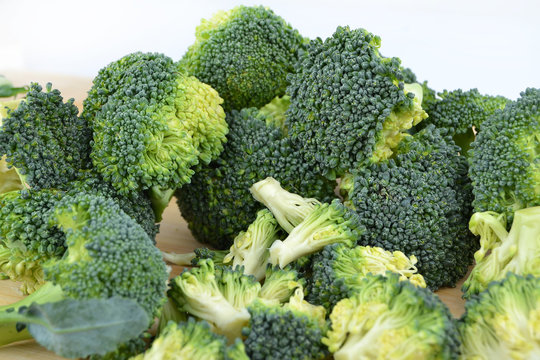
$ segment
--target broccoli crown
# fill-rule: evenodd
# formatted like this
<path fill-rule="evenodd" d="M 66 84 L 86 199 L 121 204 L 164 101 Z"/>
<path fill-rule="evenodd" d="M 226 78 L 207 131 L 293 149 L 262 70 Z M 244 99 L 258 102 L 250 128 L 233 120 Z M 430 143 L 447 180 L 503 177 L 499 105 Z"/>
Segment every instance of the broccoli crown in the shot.
<path fill-rule="evenodd" d="M 299 33 L 271 10 L 262 6 L 239 6 L 227 11 L 220 11 L 208 20 L 203 19 L 196 31 L 196 41 L 188 50 L 180 62 L 180 66 L 203 82 L 215 88 L 225 101 L 224 106 L 227 111 L 251 107 L 260 107 L 271 101 L 274 97 L 284 95 L 287 84 L 286 76 L 293 70 L 294 63 L 298 60 L 298 50 L 303 47 L 304 39 Z"/>
<path fill-rule="evenodd" d="M 461 358 L 482 360 L 495 359 L 536 359 L 540 353 L 540 343 L 537 336 L 540 331 L 540 278 L 531 275 L 521 276 L 509 273 L 504 279 L 490 283 L 487 289 L 479 294 L 474 296 L 465 303 L 465 313 L 458 322 L 458 326 L 461 338 Z"/>
<path fill-rule="evenodd" d="M 174 189 L 189 181 L 193 172 L 190 168 L 200 161 L 207 163 L 222 151 L 227 129 L 224 112 L 221 106 L 222 100 L 214 89 L 190 76 L 180 73 L 171 58 L 158 53 L 144 53 L 137 52 L 128 55 L 102 69 L 97 76 L 85 102 L 82 117 L 88 120 L 94 132 L 91 158 L 98 172 L 122 194 L 151 188 Z"/>
<path fill-rule="evenodd" d="M 264 282 L 259 293 L 259 298 L 272 301 L 278 301 L 282 303 L 288 302 L 290 298 L 297 288 L 304 288 L 306 284 L 306 280 L 300 276 L 300 272 L 290 266 L 282 269 L 277 266 L 269 266 L 267 268 Z"/>
<path fill-rule="evenodd" d="M 199 261 L 203 259 L 211 259 L 215 265 L 224 265 L 224 259 L 230 251 L 226 250 L 213 250 L 205 247 L 201 247 L 194 250 L 195 256 L 191 261 L 192 266 L 198 266 Z"/>
<path fill-rule="evenodd" d="M 97 195 L 82 193 L 78 195 L 65 197 L 58 203 L 51 221 L 66 234 L 67 251 L 62 259 L 52 259 L 44 265 L 45 279 L 59 285 L 67 296 L 81 299 L 90 298 L 105 298 L 116 296 L 130 298 L 138 302 L 152 318 L 164 302 L 168 272 L 159 251 L 145 232 L 133 219 L 124 213 L 114 201 Z"/>
<path fill-rule="evenodd" d="M 212 332 L 207 322 L 197 322 L 194 318 L 189 318 L 187 322 L 176 323 L 171 321 L 153 342 L 151 348 L 144 353 L 134 358 L 133 360 L 154 360 L 158 359 L 163 360 L 222 360 L 226 345 L 226 338 Z"/>
<path fill-rule="evenodd" d="M 455 324 L 448 309 L 435 294 L 426 289 L 417 287 L 407 281 L 400 281 L 398 274 L 390 273 L 385 276 L 368 274 L 355 294 L 338 302 L 330 315 L 331 327 L 323 341 L 336 360 L 367 358 L 388 359 L 457 359 L 459 343 L 458 332 Z"/>
<path fill-rule="evenodd" d="M 473 143 L 469 152 L 469 175 L 472 181 L 474 198 L 473 204 L 475 212 L 493 211 L 499 213 L 505 213 L 511 225 L 513 212 L 522 208 L 540 205 L 540 153 L 539 149 L 540 127 L 540 89 L 530 88 L 521 93 L 521 97 L 517 101 L 507 104 L 503 111 L 498 112 L 483 122 L 481 130 Z"/>
<path fill-rule="evenodd" d="M 521 275 L 531 274 L 540 277 L 540 206 L 515 211 L 511 230 L 507 232 L 504 214 L 499 214 L 492 212 L 475 213 L 471 218 L 469 225 L 471 232 L 480 236 L 480 248 L 474 255 L 476 264 L 463 286 L 464 298 L 486 289 L 491 281 L 502 280 L 508 272 Z"/>
<path fill-rule="evenodd" d="M 278 180 L 285 189 L 324 201 L 335 197 L 334 192 L 335 183 L 322 177 L 298 155 L 298 150 L 284 134 L 282 129 L 266 123 L 267 117 L 254 108 L 228 113 L 229 132 L 223 153 L 215 160 L 207 166 L 202 166 L 193 177 L 191 183 L 185 185 L 176 192 L 180 210 L 194 236 L 199 241 L 212 244 L 215 248 L 224 249 L 230 247 L 235 236 L 255 220 L 257 212 L 264 207 L 251 196 L 249 189 L 255 183 L 270 176 Z"/>
<path fill-rule="evenodd" d="M 251 317 L 248 326 L 243 329 L 242 333 L 245 338 L 244 342 L 246 353 L 251 360 L 262 359 L 302 359 L 306 360 L 325 359 L 328 354 L 325 347 L 321 341 L 327 330 L 327 325 L 325 319 L 325 310 L 321 307 L 316 307 L 303 300 L 303 292 L 299 291 L 291 298 L 291 302 L 282 305 L 278 303 L 258 300 L 248 307 Z"/>
<path fill-rule="evenodd" d="M 60 188 L 65 184 L 77 177 L 80 170 L 88 168 L 90 164 L 89 156 L 90 152 L 91 131 L 84 119 L 78 117 L 78 110 L 71 99 L 64 103 L 59 90 L 52 90 L 52 84 L 48 84 L 44 93 L 40 85 L 33 83 L 25 98 L 15 110 L 9 112 L 6 118 L 2 120 L 0 131 L 0 157 L 5 154 L 8 165 L 15 167 L 23 180 L 34 189 L 51 188 Z"/>
<path fill-rule="evenodd" d="M 43 270 L 42 266 L 48 259 L 61 257 L 65 252 L 65 234 L 48 222 L 57 204 L 62 197 L 62 192 L 48 189 L 38 190 L 29 189 L 0 194 L 0 272 L 11 279 L 22 283 L 22 293 L 31 293 L 44 282 Z"/>
<path fill-rule="evenodd" d="M 427 116 L 414 96 L 414 92 L 408 92 L 405 88 L 398 58 L 384 58 L 379 54 L 380 38 L 363 29 L 352 30 L 348 27 L 338 27 L 333 36 L 323 41 L 319 38 L 312 40 L 295 67 L 295 71 L 288 78 L 291 83 L 286 92 L 291 98 L 291 104 L 287 112 L 286 124 L 293 140 L 301 144 L 305 150 L 304 154 L 307 161 L 320 168 L 320 171 L 330 178 L 338 177 L 366 162 L 377 162 L 390 156 L 398 143 L 405 136 L 404 132 Z"/>
<path fill-rule="evenodd" d="M 352 247 L 360 237 L 366 228 L 361 224 L 361 220 L 357 214 L 343 205 L 337 198 L 330 203 L 324 203 L 316 206 L 315 210 L 310 213 L 303 221 L 290 232 L 288 237 L 284 241 L 278 240 L 273 243 L 269 250 L 270 254 L 270 263 L 273 265 L 278 265 L 283 268 L 292 262 L 303 256 L 311 254 L 321 250 L 324 246 L 336 243 L 342 243 Z"/>
<path fill-rule="evenodd" d="M 353 180 L 346 181 L 349 186 L 346 203 L 357 212 L 363 225 L 367 228 L 358 241 L 359 245 L 380 247 L 388 251 L 400 251 L 409 256 L 415 256 L 418 260 L 418 271 L 423 275 L 428 286 L 433 289 L 443 286 L 455 286 L 456 282 L 466 274 L 478 244 L 474 237 L 467 228 L 467 222 L 471 214 L 470 202 L 471 196 L 465 157 L 457 155 L 459 150 L 450 137 L 443 137 L 432 125 L 405 140 L 399 146 L 395 156 L 386 163 L 375 164 L 360 169 L 353 175 Z"/>
<path fill-rule="evenodd" d="M 418 274 L 415 265 L 417 261 L 414 256 L 408 257 L 400 251 L 389 252 L 377 247 L 359 246 L 351 248 L 342 244 L 333 244 L 325 247 L 321 252 L 316 254 L 313 263 L 313 272 L 308 295 L 308 299 L 311 303 L 321 305 L 330 310 L 342 299 L 352 295 L 362 283 L 362 279 L 369 273 L 383 275 L 388 271 L 399 274 L 401 280 L 408 280 L 418 286 L 425 287 L 425 282 L 422 276 Z"/>

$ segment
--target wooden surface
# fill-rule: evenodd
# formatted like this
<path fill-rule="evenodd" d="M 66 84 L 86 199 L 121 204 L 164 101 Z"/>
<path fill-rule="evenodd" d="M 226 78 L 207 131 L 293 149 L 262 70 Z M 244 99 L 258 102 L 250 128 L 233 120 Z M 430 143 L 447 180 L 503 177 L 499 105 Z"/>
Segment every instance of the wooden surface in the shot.
<path fill-rule="evenodd" d="M 173 199 L 164 214 L 160 232 L 157 237 L 157 244 L 160 249 L 180 253 L 189 252 L 201 245 L 193 238 Z M 32 82 L 38 82 L 44 86 L 47 82 L 51 82 L 54 88 L 58 88 L 66 99 L 73 97 L 76 105 L 80 107 L 88 89 L 91 85 L 91 79 L 53 74 L 34 74 L 17 71 L 0 71 L 4 75 L 13 82 L 16 86 L 28 84 Z M 17 360 L 36 359 L 49 360 L 61 358 L 31 341 L 0 348 L 0 360 Z M 454 316 L 458 317 L 464 312 L 464 301 L 461 297 L 460 288 L 463 280 L 458 283 L 457 288 L 445 288 L 436 292 L 445 304 L 447 304 Z M 12 303 L 22 298 L 18 290 L 18 284 L 8 280 L 0 280 L 0 306 Z M 182 268 L 174 265 L 171 269 L 171 277 L 181 272 Z"/>

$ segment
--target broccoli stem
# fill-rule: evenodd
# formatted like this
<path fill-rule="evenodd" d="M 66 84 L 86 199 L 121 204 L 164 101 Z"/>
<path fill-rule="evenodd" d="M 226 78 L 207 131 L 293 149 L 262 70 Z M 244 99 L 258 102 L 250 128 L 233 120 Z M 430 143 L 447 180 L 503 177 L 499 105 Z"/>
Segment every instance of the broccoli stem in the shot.
<path fill-rule="evenodd" d="M 183 266 L 193 266 L 192 261 L 192 260 L 196 258 L 196 256 L 195 252 L 185 253 L 177 254 L 179 253 L 161 251 L 162 254 L 164 259 L 169 262 L 176 265 Z"/>

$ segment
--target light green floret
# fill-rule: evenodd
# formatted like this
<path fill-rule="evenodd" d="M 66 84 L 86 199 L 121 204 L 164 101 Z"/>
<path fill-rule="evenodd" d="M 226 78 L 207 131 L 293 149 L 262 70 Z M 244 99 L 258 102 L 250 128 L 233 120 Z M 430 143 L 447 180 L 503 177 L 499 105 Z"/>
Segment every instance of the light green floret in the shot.
<path fill-rule="evenodd" d="M 474 213 L 468 226 L 473 234 L 479 235 L 481 248 L 474 254 L 476 265 L 463 286 L 464 296 L 468 297 L 486 289 L 490 282 L 502 279 L 510 272 L 520 275 L 532 274 L 540 277 L 540 206 L 515 211 L 511 231 L 506 231 L 506 219 L 504 215 L 492 212 Z"/>
<path fill-rule="evenodd" d="M 277 266 L 273 267 L 269 266 L 266 271 L 264 283 L 259 294 L 259 297 L 270 301 L 277 301 L 281 303 L 288 302 L 290 298 L 298 288 L 302 289 L 305 287 L 306 283 L 305 279 L 299 277 L 299 274 L 297 270 L 286 267 L 285 269 L 281 269 Z"/>
<path fill-rule="evenodd" d="M 8 166 L 5 156 L 0 156 L 0 194 L 11 191 L 19 190 L 23 188 L 23 185 L 20 177 L 15 168 Z M 0 101 L 0 128 L 2 125 L 2 119 L 7 117 L 8 111 L 15 109 L 22 100 L 21 98 L 20 100 Z"/>
<path fill-rule="evenodd" d="M 250 360 L 246 353 L 244 343 L 239 339 L 237 339 L 234 343 L 234 344 L 227 348 L 224 360 Z"/>

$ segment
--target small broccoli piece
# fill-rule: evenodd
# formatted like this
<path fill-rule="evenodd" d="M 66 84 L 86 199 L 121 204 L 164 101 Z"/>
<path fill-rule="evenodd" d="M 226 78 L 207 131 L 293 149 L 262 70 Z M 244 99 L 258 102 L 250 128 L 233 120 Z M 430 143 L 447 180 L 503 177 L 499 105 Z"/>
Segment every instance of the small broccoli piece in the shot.
<path fill-rule="evenodd" d="M 314 304 L 321 305 L 330 310 L 335 306 L 337 302 L 354 294 L 362 284 L 362 280 L 368 273 L 384 275 L 388 271 L 399 274 L 400 280 L 408 280 L 419 287 L 427 287 L 422 275 L 418 274 L 415 265 L 417 261 L 414 256 L 408 257 L 400 251 L 390 252 L 378 247 L 360 246 L 351 248 L 341 244 L 327 246 L 319 253 L 315 255 L 313 263 L 313 273 L 310 282 L 308 301 Z"/>
<path fill-rule="evenodd" d="M 282 303 L 288 302 L 290 298 L 297 288 L 304 288 L 306 285 L 306 280 L 300 277 L 299 271 L 289 267 L 282 269 L 277 266 L 268 266 L 266 272 L 265 279 L 260 291 L 259 296 L 262 299 L 273 301 L 278 301 Z"/>
<path fill-rule="evenodd" d="M 1 75 L 0 76 L 0 98 L 5 97 L 12 97 L 17 95 L 18 94 L 25 93 L 29 90 L 27 86 L 19 87 L 15 87 L 5 76 Z"/>
<path fill-rule="evenodd" d="M 199 162 L 208 163 L 222 151 L 227 129 L 224 112 L 221 106 L 222 100 L 214 89 L 192 77 L 178 72 L 176 64 L 167 56 L 157 53 L 138 53 L 130 54 L 100 70 L 84 104 L 82 117 L 88 121 L 94 132 L 91 157 L 96 170 L 123 195 L 152 188 L 154 197 L 169 196 L 166 200 L 154 198 L 156 216 L 159 220 L 164 205 L 172 195 L 170 190 L 189 182 L 193 172 L 191 168 Z"/>
<path fill-rule="evenodd" d="M 146 332 L 138 337 L 132 339 L 127 342 L 120 345 L 115 350 L 104 355 L 91 355 L 87 360 L 129 360 L 145 351 L 147 347 L 147 343 L 145 340 L 151 335 Z"/>
<path fill-rule="evenodd" d="M 295 72 L 288 77 L 291 83 L 286 92 L 291 98 L 291 104 L 287 111 L 286 125 L 293 142 L 303 145 L 305 160 L 329 178 L 335 178 L 365 163 L 378 162 L 391 156 L 396 146 L 407 135 L 405 131 L 427 117 L 420 104 L 421 86 L 408 87 L 404 84 L 399 58 L 383 58 L 378 51 L 382 40 L 364 29 L 352 30 L 348 27 L 338 27 L 334 34 L 324 41 L 319 38 L 312 40 L 295 67 Z"/>
<path fill-rule="evenodd" d="M 246 353 L 244 344 L 240 339 L 236 339 L 236 341 L 232 345 L 227 348 L 225 353 L 224 360 L 250 360 Z"/>
<path fill-rule="evenodd" d="M 459 343 L 457 328 L 447 307 L 429 290 L 417 287 L 407 281 L 400 281 L 398 274 L 390 273 L 385 276 L 368 274 L 355 294 L 338 302 L 330 314 L 331 327 L 323 341 L 336 360 L 367 358 L 388 359 L 457 359 Z"/>
<path fill-rule="evenodd" d="M 334 243 L 343 243 L 349 246 L 353 246 L 365 230 L 357 214 L 344 206 L 336 199 L 331 204 L 326 203 L 319 205 L 296 227 L 291 231 L 289 235 L 284 241 L 276 240 L 270 248 L 270 263 L 273 265 L 278 265 L 283 268 L 290 263 L 303 256 L 317 252 L 325 246 Z"/>
<path fill-rule="evenodd" d="M 33 83 L 25 98 L 15 110 L 9 112 L 6 118 L 2 120 L 2 125 L 0 129 L 0 156 L 6 155 L 7 164 L 16 168 L 24 183 L 35 189 L 52 188 L 60 188 L 77 177 L 81 169 L 86 169 L 91 166 L 89 157 L 90 151 L 91 130 L 85 120 L 78 117 L 78 110 L 71 99 L 64 103 L 59 90 L 52 90 L 52 84 L 48 84 L 44 93 L 40 85 Z"/>
<path fill-rule="evenodd" d="M 186 220 L 193 235 L 199 242 L 208 243 L 219 249 L 225 249 L 231 246 L 235 236 L 241 231 L 246 229 L 255 219 L 257 212 L 265 207 L 253 198 L 249 190 L 253 184 L 270 176 L 279 181 L 285 190 L 316 198 L 322 201 L 331 201 L 334 197 L 335 182 L 327 180 L 304 162 L 299 154 L 297 149 L 285 135 L 283 129 L 276 127 L 267 121 L 268 117 L 253 108 L 230 112 L 227 117 L 230 129 L 224 151 L 217 159 L 207 166 L 202 166 L 193 177 L 191 183 L 185 185 L 176 192 L 179 207 L 182 215 Z"/>
<path fill-rule="evenodd" d="M 486 290 L 474 296 L 465 303 L 465 313 L 458 322 L 458 327 L 461 337 L 461 359 L 489 360 L 494 359 L 537 359 L 540 354 L 540 343 L 538 336 L 540 329 L 540 278 L 531 275 L 523 276 L 508 273 L 504 279 L 490 283 Z"/>
<path fill-rule="evenodd" d="M 171 321 L 159 336 L 153 342 L 151 348 L 144 353 L 132 358 L 132 360 L 198 360 L 222 360 L 226 345 L 226 338 L 212 332 L 208 323 L 204 322 L 198 322 L 191 318 L 186 322 L 176 323 Z"/>
<path fill-rule="evenodd" d="M 523 92 L 517 101 L 507 104 L 504 110 L 497 112 L 492 116 L 482 123 L 481 130 L 473 143 L 468 154 L 469 160 L 469 175 L 472 181 L 474 198 L 473 204 L 475 212 L 493 211 L 497 213 L 505 213 L 510 225 L 514 211 L 524 208 L 540 205 L 540 153 L 539 149 L 540 129 L 540 89 L 530 88 Z"/>
<path fill-rule="evenodd" d="M 480 248 L 474 255 L 476 263 L 469 277 L 463 285 L 464 296 L 469 297 L 473 294 L 486 290 L 490 282 L 503 279 L 509 272 L 520 275 L 531 274 L 540 278 L 540 206 L 515 211 L 511 231 L 506 231 L 506 223 L 504 215 L 491 212 L 475 213 L 471 218 L 469 226 L 472 233 L 480 236 Z"/>
<path fill-rule="evenodd" d="M 246 353 L 250 359 L 305 359 L 325 359 L 328 354 L 321 341 L 327 330 L 324 307 L 311 305 L 303 299 L 303 292 L 299 288 L 288 303 L 282 305 L 276 302 L 256 301 L 248 308 L 251 316 L 249 325 L 241 331 L 245 338 L 244 342 Z"/>
<path fill-rule="evenodd" d="M 467 160 L 458 154 L 459 150 L 450 136 L 443 136 L 432 125 L 414 135 L 404 139 L 398 147 L 395 157 L 386 162 L 372 165 L 359 169 L 352 175 L 353 179 L 344 181 L 348 188 L 345 194 L 345 204 L 355 210 L 367 230 L 359 239 L 357 245 L 379 247 L 389 251 L 400 251 L 409 256 L 414 255 L 418 260 L 417 266 L 419 273 L 423 275 L 428 286 L 433 289 L 443 286 L 454 286 L 467 272 L 479 244 L 474 235 L 469 232 L 467 224 L 472 212 L 471 205 L 471 187 L 467 175 Z"/>
<path fill-rule="evenodd" d="M 274 241 L 278 240 L 281 230 L 275 218 L 269 210 L 263 209 L 258 212 L 255 220 L 246 230 L 239 233 L 236 237 L 228 253 L 223 260 L 225 264 L 230 265 L 234 268 L 240 266 L 244 267 L 244 273 L 248 275 L 253 275 L 258 280 L 262 280 L 265 276 L 270 254 L 268 250 Z"/>
<path fill-rule="evenodd" d="M 266 206 L 274 215 L 280 225 L 285 231 L 289 233 L 311 213 L 320 203 L 318 200 L 310 198 L 304 198 L 300 195 L 291 193 L 283 189 L 278 181 L 271 177 L 269 177 L 252 185 L 250 189 L 251 193 L 255 199 Z"/>
<path fill-rule="evenodd" d="M 214 267 L 214 263 L 209 259 L 199 260 L 199 267 L 185 270 L 178 276 L 171 280 L 170 288 L 168 295 L 177 305 L 178 309 L 198 318 L 210 322 L 217 332 L 226 336 L 231 341 L 240 336 L 242 327 L 246 325 L 249 319 L 249 314 L 246 308 L 249 304 L 243 301 L 251 301 L 260 290 L 260 286 L 253 276 L 244 276 L 241 269 L 234 270 Z"/>
<path fill-rule="evenodd" d="M 23 189 L 24 186 L 20 177 L 15 168 L 7 164 L 5 156 L 0 155 L 0 194 L 7 192 Z M 8 111 L 14 110 L 20 103 L 22 99 L 17 100 L 7 101 L 0 101 L 0 129 L 2 125 L 2 119 L 7 117 Z M 1 86 L 2 77 L 0 75 L 0 88 Z"/>
<path fill-rule="evenodd" d="M 269 102 L 275 97 L 284 95 L 287 84 L 287 74 L 291 72 L 298 58 L 298 50 L 303 49 L 304 39 L 300 34 L 271 10 L 262 6 L 238 6 L 230 10 L 217 12 L 210 20 L 203 19 L 196 30 L 196 41 L 188 50 L 180 62 L 180 66 L 203 82 L 215 88 L 225 101 L 224 106 L 227 111 L 251 107 L 260 107 Z"/>

